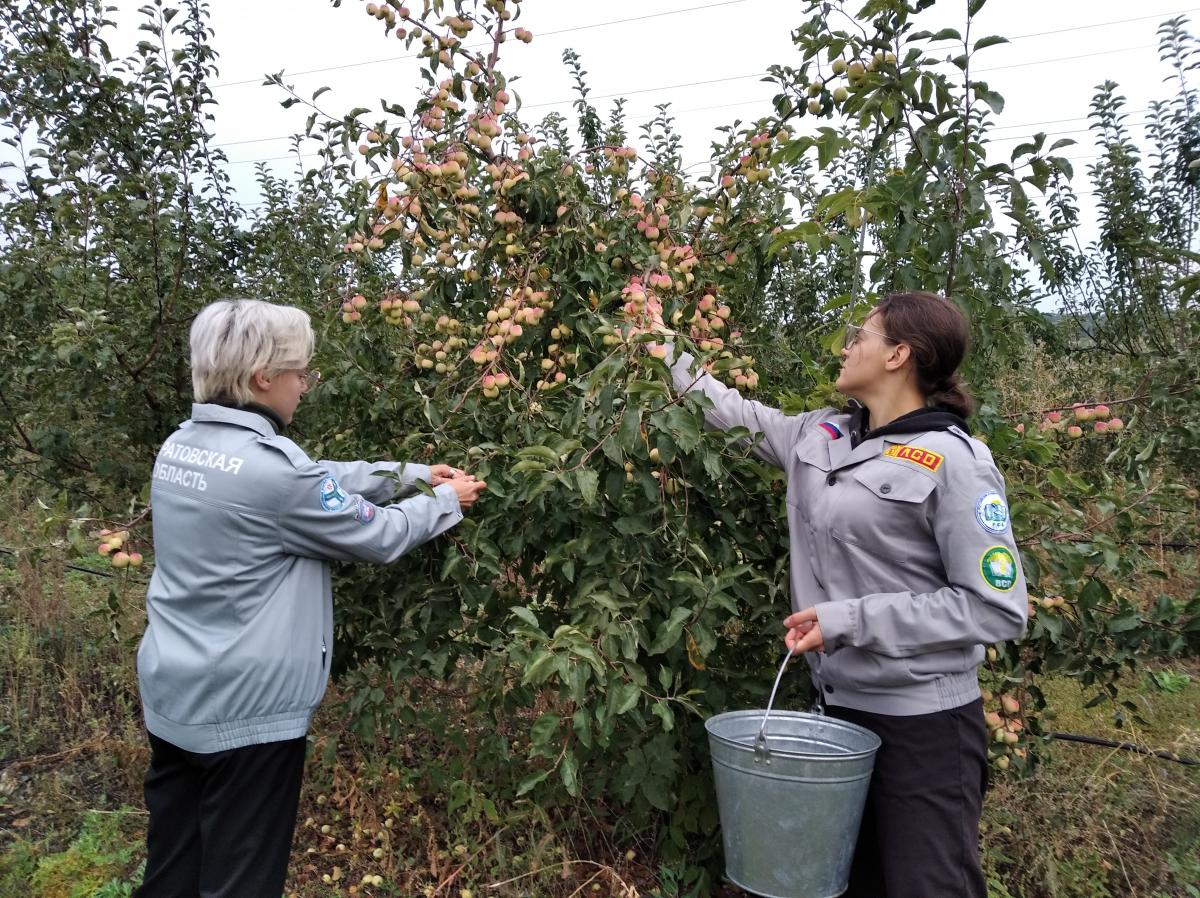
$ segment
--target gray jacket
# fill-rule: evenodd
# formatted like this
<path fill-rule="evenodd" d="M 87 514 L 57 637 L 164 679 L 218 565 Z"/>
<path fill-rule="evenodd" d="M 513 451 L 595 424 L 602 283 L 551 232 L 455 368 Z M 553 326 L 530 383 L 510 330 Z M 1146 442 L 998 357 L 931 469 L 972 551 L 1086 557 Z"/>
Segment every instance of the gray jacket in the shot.
<path fill-rule="evenodd" d="M 956 708 L 980 696 L 976 670 L 984 655 L 983 644 L 1018 638 L 1026 628 L 1026 587 L 1010 523 L 1003 482 L 987 447 L 959 429 L 875 437 L 851 448 L 848 414 L 827 409 L 791 416 L 740 395 L 708 375 L 691 373 L 693 358 L 683 353 L 671 368 L 677 390 L 701 389 L 714 406 L 705 412 L 708 425 L 724 429 L 743 427 L 761 436 L 754 453 L 786 472 L 792 609 L 815 607 L 826 651 L 806 655 L 814 681 L 827 703 L 875 713 L 908 716 Z"/>
<path fill-rule="evenodd" d="M 463 519 L 457 496 L 449 484 L 434 488 L 434 496 L 416 495 L 389 506 L 399 484 L 374 472 L 401 472 L 404 484 L 430 479 L 429 467 L 416 464 L 312 461 L 292 440 L 277 434 L 267 419 L 253 411 L 196 403 L 191 418 L 163 444 L 154 467 L 151 491 L 156 564 L 147 594 L 148 625 L 138 651 L 137 665 L 146 726 L 151 733 L 186 750 L 205 753 L 303 736 L 326 688 L 332 644 L 331 559 L 390 563 Z"/>

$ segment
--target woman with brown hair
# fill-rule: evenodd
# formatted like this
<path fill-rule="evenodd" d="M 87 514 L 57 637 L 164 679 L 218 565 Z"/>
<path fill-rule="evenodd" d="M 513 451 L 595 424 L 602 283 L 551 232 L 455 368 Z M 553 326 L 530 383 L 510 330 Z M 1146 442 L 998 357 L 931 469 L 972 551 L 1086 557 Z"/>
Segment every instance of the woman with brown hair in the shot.
<path fill-rule="evenodd" d="M 828 714 L 867 727 L 881 738 L 846 895 L 862 898 L 987 897 L 978 844 L 978 826 L 987 774 L 986 734 L 977 675 L 986 644 L 1020 637 L 1026 622 L 1026 590 L 1011 529 L 1003 482 L 987 447 L 967 433 L 971 401 L 957 372 L 968 346 L 969 327 L 961 311 L 946 298 L 930 293 L 897 293 L 884 298 L 860 325 L 848 326 L 836 387 L 854 403 L 843 412 L 830 408 L 791 416 L 744 397 L 701 371 L 693 373 L 693 358 L 682 353 L 671 367 L 677 389 L 702 391 L 711 402 L 705 420 L 716 428 L 746 427 L 756 437 L 755 454 L 786 471 L 793 614 L 785 620 L 787 649 L 806 657 L 817 696 Z"/>

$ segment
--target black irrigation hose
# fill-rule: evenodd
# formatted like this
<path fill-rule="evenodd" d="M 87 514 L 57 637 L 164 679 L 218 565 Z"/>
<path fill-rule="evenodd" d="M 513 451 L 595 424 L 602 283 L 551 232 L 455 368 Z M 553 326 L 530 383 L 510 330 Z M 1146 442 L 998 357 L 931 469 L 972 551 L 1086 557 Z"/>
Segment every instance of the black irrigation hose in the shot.
<path fill-rule="evenodd" d="M 1200 766 L 1200 760 L 1192 758 L 1182 757 L 1168 751 L 1155 751 L 1132 743 L 1115 741 L 1101 738 L 1069 733 L 1052 732 L 1047 734 L 1051 738 L 1060 740 L 1120 749 L 1190 766 Z"/>

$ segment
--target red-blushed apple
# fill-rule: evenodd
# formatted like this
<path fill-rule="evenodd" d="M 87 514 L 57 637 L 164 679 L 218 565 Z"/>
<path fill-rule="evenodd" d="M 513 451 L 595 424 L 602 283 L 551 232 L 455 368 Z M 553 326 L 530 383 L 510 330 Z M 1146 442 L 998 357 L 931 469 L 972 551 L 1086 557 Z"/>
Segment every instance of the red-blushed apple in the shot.
<path fill-rule="evenodd" d="M 1066 433 L 1068 437 L 1073 440 L 1081 438 L 1083 434 L 1082 428 L 1076 425 L 1073 425 L 1067 428 Z"/>

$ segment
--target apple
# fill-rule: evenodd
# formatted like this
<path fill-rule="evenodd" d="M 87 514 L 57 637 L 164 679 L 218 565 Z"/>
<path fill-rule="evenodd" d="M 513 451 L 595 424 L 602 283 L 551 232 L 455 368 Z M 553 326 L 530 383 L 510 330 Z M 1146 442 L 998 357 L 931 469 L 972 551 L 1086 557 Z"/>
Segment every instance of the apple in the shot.
<path fill-rule="evenodd" d="M 1082 428 L 1076 425 L 1069 426 L 1066 431 L 1068 438 L 1075 440 L 1081 438 L 1083 434 Z"/>
<path fill-rule="evenodd" d="M 130 556 L 123 551 L 118 551 L 111 556 L 110 561 L 113 567 L 118 568 L 124 568 L 130 563 Z"/>
<path fill-rule="evenodd" d="M 832 93 L 833 100 L 837 103 L 843 103 L 849 96 L 849 90 L 844 86 L 838 86 Z"/>
<path fill-rule="evenodd" d="M 137 568 L 141 566 L 143 562 L 143 556 L 137 552 L 131 552 L 128 557 L 128 563 L 130 567 Z"/>
<path fill-rule="evenodd" d="M 1118 417 L 1115 417 L 1107 422 L 1107 430 L 1111 432 L 1118 432 L 1124 429 L 1125 425 L 1122 419 Z"/>

